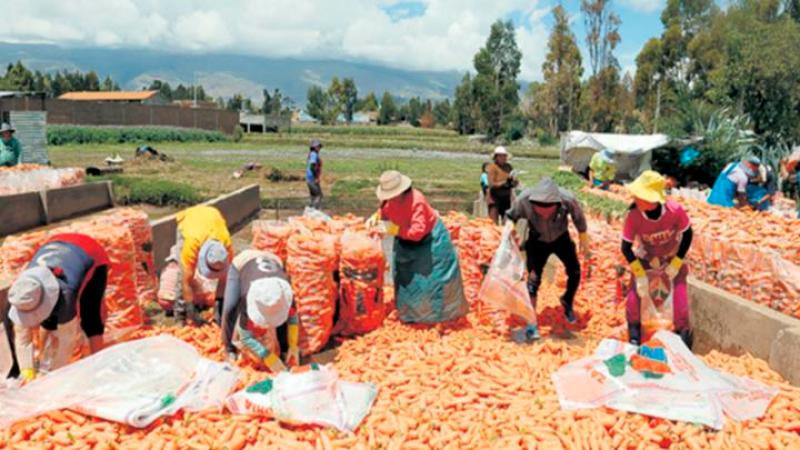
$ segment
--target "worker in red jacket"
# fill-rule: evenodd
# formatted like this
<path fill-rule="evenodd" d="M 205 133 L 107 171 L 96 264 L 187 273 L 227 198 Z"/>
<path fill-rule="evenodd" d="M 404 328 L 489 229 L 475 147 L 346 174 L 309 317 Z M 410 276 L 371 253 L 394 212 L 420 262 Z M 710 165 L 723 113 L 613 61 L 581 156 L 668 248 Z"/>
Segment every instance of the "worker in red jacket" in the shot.
<path fill-rule="evenodd" d="M 106 314 L 104 300 L 109 268 L 109 259 L 104 249 L 92 237 L 75 233 L 56 234 L 38 249 L 28 266 L 16 279 L 8 292 L 9 316 L 14 325 L 15 347 L 21 376 L 29 380 L 35 378 L 37 371 L 48 372 L 63 366 L 68 362 L 80 340 L 81 330 L 88 339 L 91 352 L 95 353 L 103 348 L 104 323 Z M 40 326 L 44 331 L 44 348 L 36 365 L 33 336 Z"/>

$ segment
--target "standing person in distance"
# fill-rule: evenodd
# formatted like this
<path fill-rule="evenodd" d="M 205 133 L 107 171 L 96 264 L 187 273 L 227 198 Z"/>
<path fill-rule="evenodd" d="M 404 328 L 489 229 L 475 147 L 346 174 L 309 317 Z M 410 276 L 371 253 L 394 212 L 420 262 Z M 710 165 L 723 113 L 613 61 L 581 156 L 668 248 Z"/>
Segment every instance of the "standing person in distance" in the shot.
<path fill-rule="evenodd" d="M 489 181 L 489 195 L 491 199 L 489 206 L 489 214 L 492 220 L 496 223 L 500 223 L 506 212 L 511 206 L 512 198 L 512 191 L 519 183 L 514 176 L 513 171 L 513 167 L 508 162 L 510 155 L 504 147 L 498 145 L 493 152 L 493 162 L 488 166 L 487 173 Z"/>
<path fill-rule="evenodd" d="M 320 154 L 321 149 L 324 145 L 317 139 L 313 139 L 310 143 L 309 152 L 307 156 L 306 179 L 309 190 L 310 198 L 310 207 L 320 211 L 323 194 L 321 186 L 322 165 L 323 163 Z"/>

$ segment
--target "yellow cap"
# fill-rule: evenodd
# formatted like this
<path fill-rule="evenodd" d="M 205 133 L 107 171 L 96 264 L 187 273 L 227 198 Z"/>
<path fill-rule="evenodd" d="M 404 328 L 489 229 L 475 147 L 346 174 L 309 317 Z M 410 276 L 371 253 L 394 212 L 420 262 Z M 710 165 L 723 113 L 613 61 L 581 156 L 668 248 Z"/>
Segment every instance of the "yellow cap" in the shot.
<path fill-rule="evenodd" d="M 660 174 L 651 170 L 649 170 L 642 173 L 636 180 L 631 183 L 626 185 L 627 190 L 635 197 L 647 201 L 657 203 L 664 203 L 666 200 L 665 188 L 666 190 L 666 179 Z"/>

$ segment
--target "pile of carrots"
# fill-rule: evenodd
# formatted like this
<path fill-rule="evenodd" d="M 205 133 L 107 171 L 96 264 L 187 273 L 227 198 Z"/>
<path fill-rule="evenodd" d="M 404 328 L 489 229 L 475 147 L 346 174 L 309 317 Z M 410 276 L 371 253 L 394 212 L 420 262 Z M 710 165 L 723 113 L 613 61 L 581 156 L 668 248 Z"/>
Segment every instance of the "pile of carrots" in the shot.
<path fill-rule="evenodd" d="M 66 168 L 54 169 L 50 167 L 34 164 L 23 163 L 12 167 L 0 167 L 0 195 L 11 195 L 20 193 L 65 187 L 81 184 L 85 181 L 85 170 L 77 168 Z"/>
<path fill-rule="evenodd" d="M 129 208 L 116 209 L 84 221 L 75 222 L 52 229 L 21 234 L 7 237 L 0 248 L 2 273 L 11 281 L 24 269 L 37 250 L 50 236 L 60 233 L 83 233 L 95 239 L 107 252 L 111 263 L 105 297 L 109 315 L 106 324 L 106 340 L 111 342 L 119 340 L 143 324 L 144 315 L 141 307 L 144 303 L 155 299 L 156 282 L 151 248 L 152 234 L 147 214 L 142 211 Z"/>
<path fill-rule="evenodd" d="M 560 264 L 553 273 L 545 276 L 539 293 L 538 312 L 542 341 L 529 345 L 514 344 L 481 321 L 473 309 L 465 323 L 434 327 L 408 326 L 397 321 L 393 311 L 380 328 L 368 334 L 343 341 L 333 364 L 344 380 L 376 383 L 380 389 L 372 411 L 353 435 L 325 428 L 290 426 L 266 417 L 235 416 L 223 411 L 185 413 L 159 420 L 146 429 L 136 429 L 62 410 L 16 424 L 11 429 L 0 431 L 0 448 L 128 449 L 224 449 L 233 450 L 267 448 L 296 449 L 471 449 L 478 448 L 629 449 L 648 448 L 701 449 L 736 448 L 779 449 L 800 448 L 800 389 L 787 384 L 761 360 L 748 355 L 736 357 L 714 352 L 702 357 L 712 367 L 779 387 L 780 392 L 761 419 L 740 423 L 728 421 L 723 431 L 713 432 L 701 427 L 602 408 L 588 411 L 561 411 L 550 375 L 564 364 L 591 354 L 601 339 L 610 336 L 624 338 L 624 309 L 615 286 L 619 261 L 618 229 L 590 218 L 593 258 L 591 274 L 587 274 L 575 303 L 578 320 L 574 326 L 566 323 L 558 300 L 566 281 Z M 145 327 L 136 336 L 170 333 L 194 345 L 203 356 L 222 361 L 224 355 L 218 326 L 210 325 L 195 328 Z M 243 359 L 239 363 L 243 376 L 238 388 L 243 388 L 268 376 Z"/>
<path fill-rule="evenodd" d="M 692 222 L 694 233 L 694 242 L 688 256 L 692 275 L 710 284 L 786 314 L 800 318 L 800 238 L 796 231 L 800 226 L 800 220 L 749 210 L 725 208 L 686 198 L 681 198 L 677 201 L 686 208 Z M 594 189 L 585 192 L 627 202 L 633 201 L 623 188 L 617 187 L 611 192 L 605 192 Z"/>

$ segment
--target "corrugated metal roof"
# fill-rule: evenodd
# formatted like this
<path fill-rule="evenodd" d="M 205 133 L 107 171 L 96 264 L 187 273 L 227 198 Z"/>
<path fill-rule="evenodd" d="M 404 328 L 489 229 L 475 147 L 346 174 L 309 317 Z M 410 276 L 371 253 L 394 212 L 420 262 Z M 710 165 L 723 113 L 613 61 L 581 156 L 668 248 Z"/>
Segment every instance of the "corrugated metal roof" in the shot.
<path fill-rule="evenodd" d="M 47 150 L 46 129 L 46 111 L 10 111 L 10 121 L 16 129 L 16 136 L 22 145 L 22 162 L 29 163 L 47 164 L 49 161 Z"/>
<path fill-rule="evenodd" d="M 64 100 L 87 101 L 141 101 L 150 99 L 159 93 L 155 89 L 148 91 L 86 91 L 66 92 L 57 98 Z"/>

